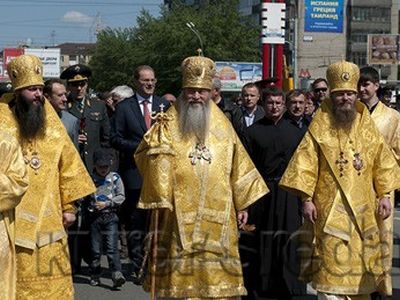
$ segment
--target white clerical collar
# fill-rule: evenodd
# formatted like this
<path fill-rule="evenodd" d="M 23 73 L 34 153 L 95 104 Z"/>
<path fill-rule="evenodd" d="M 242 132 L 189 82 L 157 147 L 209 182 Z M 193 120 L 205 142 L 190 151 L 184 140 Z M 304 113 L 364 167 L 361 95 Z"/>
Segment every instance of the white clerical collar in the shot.
<path fill-rule="evenodd" d="M 150 97 L 146 99 L 147 98 L 142 97 L 139 93 L 136 93 L 136 96 L 138 100 L 139 104 L 140 104 L 145 100 L 149 101 L 148 102 L 148 103 L 152 103 L 153 97 L 153 95 L 150 95 Z"/>

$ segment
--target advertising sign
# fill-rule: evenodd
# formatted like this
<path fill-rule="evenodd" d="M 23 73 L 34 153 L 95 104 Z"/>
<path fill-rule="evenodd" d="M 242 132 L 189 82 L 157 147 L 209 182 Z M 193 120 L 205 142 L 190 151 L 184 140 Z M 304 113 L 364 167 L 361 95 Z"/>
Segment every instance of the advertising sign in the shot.
<path fill-rule="evenodd" d="M 304 32 L 319 32 L 342 33 L 343 31 L 343 23 L 344 5 L 343 0 L 305 0 L 305 25 Z"/>
<path fill-rule="evenodd" d="M 7 68 L 8 63 L 13 59 L 23 54 L 24 52 L 25 51 L 21 48 L 4 48 L 3 55 L 3 67 L 4 71 L 3 72 L 5 77 L 8 77 Z"/>
<path fill-rule="evenodd" d="M 222 85 L 222 91 L 240 91 L 243 85 L 249 82 L 254 82 L 258 81 L 262 79 L 262 63 L 240 62 L 216 62 L 217 72 L 221 81 Z"/>
<path fill-rule="evenodd" d="M 46 78 L 58 78 L 60 75 L 60 49 L 58 48 L 44 49 L 36 49 L 28 48 L 26 49 L 25 50 L 25 54 L 29 54 L 37 56 L 42 60 L 43 66 L 43 77 Z"/>
<path fill-rule="evenodd" d="M 367 63 L 370 64 L 387 65 L 398 64 L 399 62 L 400 56 L 400 39 L 399 35 L 385 34 L 368 34 L 368 54 Z"/>

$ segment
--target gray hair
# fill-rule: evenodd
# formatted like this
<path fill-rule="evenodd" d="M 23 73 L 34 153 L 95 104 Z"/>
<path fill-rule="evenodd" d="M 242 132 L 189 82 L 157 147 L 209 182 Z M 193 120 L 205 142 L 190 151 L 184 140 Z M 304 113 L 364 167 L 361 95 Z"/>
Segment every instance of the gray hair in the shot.
<path fill-rule="evenodd" d="M 111 95 L 114 94 L 121 98 L 121 100 L 132 97 L 134 93 L 132 89 L 132 88 L 128 87 L 130 86 L 125 85 L 121 85 L 121 86 L 114 87 L 110 93 Z"/>
<path fill-rule="evenodd" d="M 222 83 L 220 79 L 218 78 L 213 78 L 212 82 L 213 84 L 213 88 L 220 90 L 222 87 Z"/>

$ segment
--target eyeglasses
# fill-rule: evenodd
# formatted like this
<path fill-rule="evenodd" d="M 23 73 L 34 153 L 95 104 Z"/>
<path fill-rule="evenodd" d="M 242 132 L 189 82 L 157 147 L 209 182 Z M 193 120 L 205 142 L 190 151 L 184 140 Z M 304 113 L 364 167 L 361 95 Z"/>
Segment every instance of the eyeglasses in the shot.
<path fill-rule="evenodd" d="M 317 88 L 313 90 L 317 93 L 321 92 L 325 92 L 329 89 L 325 88 Z"/>

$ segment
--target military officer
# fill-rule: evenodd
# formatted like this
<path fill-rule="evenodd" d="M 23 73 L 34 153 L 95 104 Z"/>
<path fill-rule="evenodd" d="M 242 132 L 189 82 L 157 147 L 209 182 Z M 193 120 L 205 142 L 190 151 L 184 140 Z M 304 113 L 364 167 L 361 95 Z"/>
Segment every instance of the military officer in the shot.
<path fill-rule="evenodd" d="M 69 67 L 63 71 L 60 77 L 67 81 L 68 101 L 68 111 L 73 115 L 79 119 L 80 126 L 78 140 L 78 148 L 83 161 L 88 171 L 92 174 L 93 170 L 93 154 L 96 149 L 109 146 L 110 125 L 106 107 L 103 101 L 90 99 L 87 92 L 88 86 L 88 81 L 91 75 L 91 70 L 88 66 L 81 64 L 77 64 Z M 78 220 L 69 230 L 69 245 L 71 256 L 71 262 L 73 273 L 80 273 L 81 261 L 83 258 L 87 264 L 91 264 L 90 239 L 88 235 L 89 223 L 89 219 L 87 207 L 87 203 L 83 200 L 78 202 L 78 212 L 77 216 Z"/>
<path fill-rule="evenodd" d="M 99 100 L 90 99 L 87 92 L 88 86 L 88 80 L 91 75 L 91 70 L 88 66 L 81 64 L 77 64 L 69 67 L 61 73 L 61 79 L 65 79 L 67 82 L 67 89 L 69 93 L 68 98 L 69 102 L 68 107 L 68 111 L 80 120 L 79 148 L 81 156 L 89 172 L 93 173 L 93 154 L 95 150 L 101 147 L 108 147 L 109 143 L 110 125 L 105 104 Z"/>

